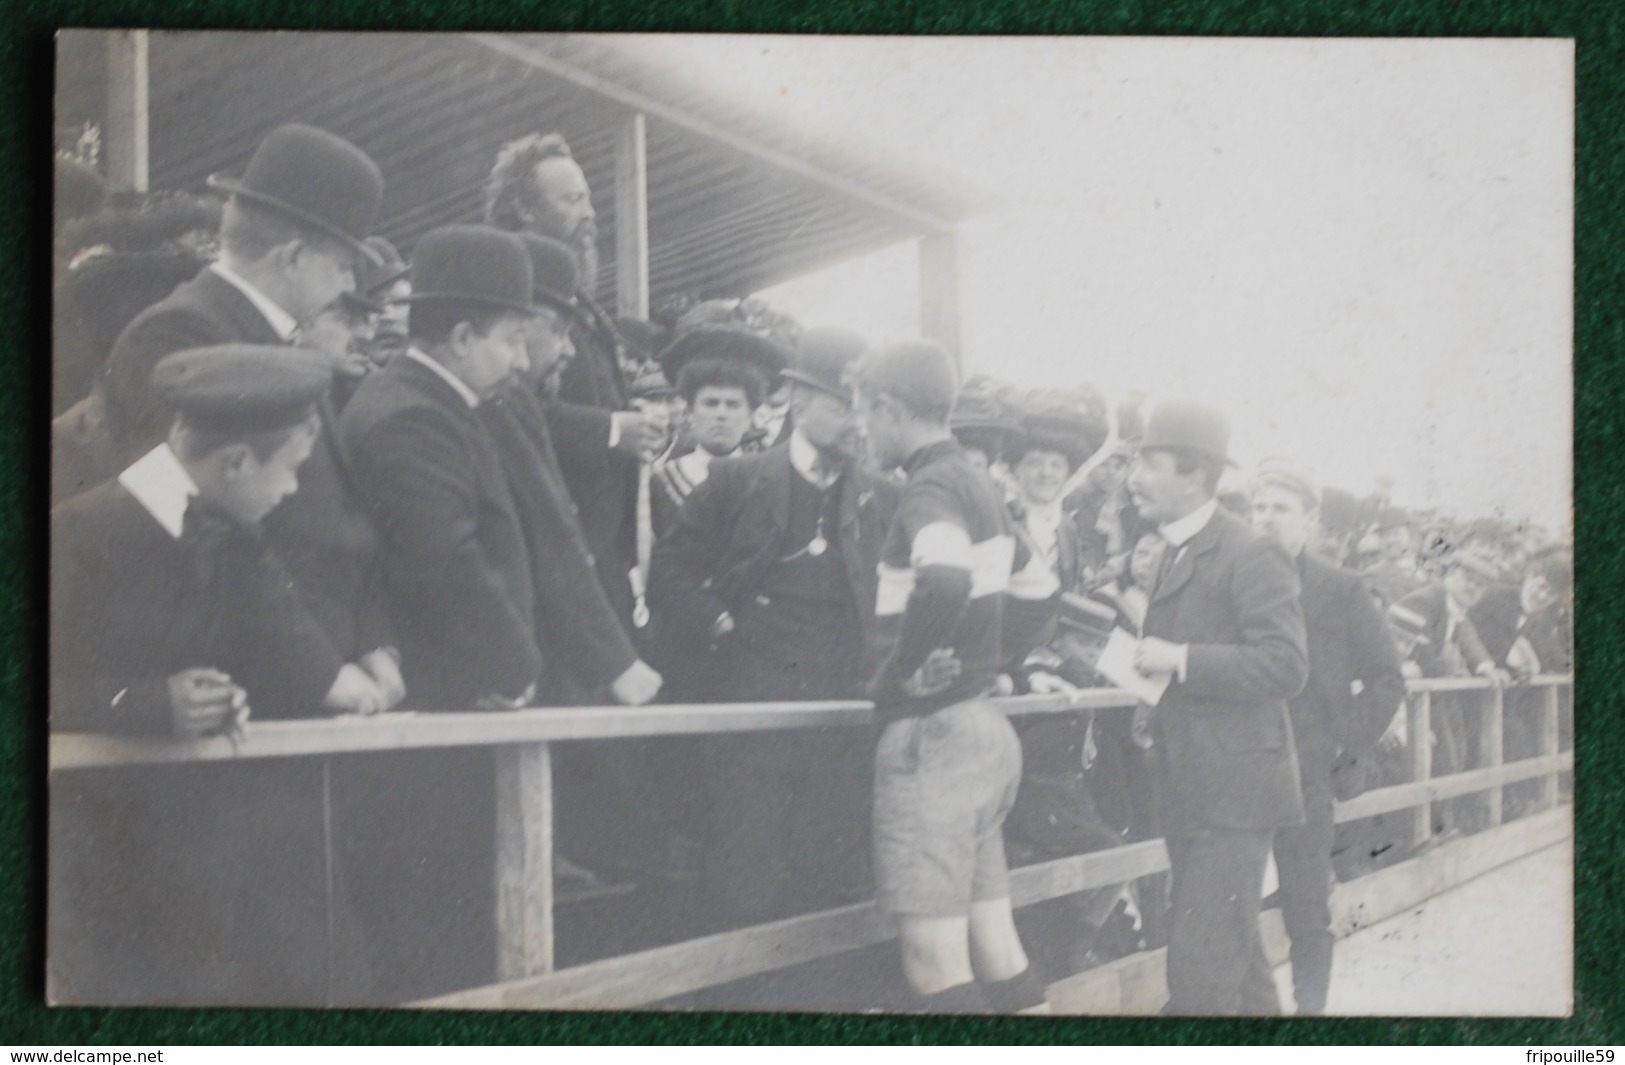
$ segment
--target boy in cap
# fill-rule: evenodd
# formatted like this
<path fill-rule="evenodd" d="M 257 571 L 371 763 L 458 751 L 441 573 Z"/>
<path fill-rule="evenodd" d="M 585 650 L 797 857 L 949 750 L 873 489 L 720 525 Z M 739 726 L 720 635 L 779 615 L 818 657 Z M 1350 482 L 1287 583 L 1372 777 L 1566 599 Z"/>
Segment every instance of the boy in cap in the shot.
<path fill-rule="evenodd" d="M 653 553 L 649 593 L 652 615 L 666 658 L 676 662 L 695 697 L 735 703 L 858 698 L 868 669 L 880 543 L 896 506 L 897 486 L 859 461 L 850 393 L 843 376 L 867 348 L 862 338 L 842 329 L 813 329 L 804 334 L 785 379 L 789 383 L 792 431 L 785 446 L 714 461 Z M 866 838 L 867 753 L 848 729 L 718 737 L 705 740 L 707 808 L 704 890 L 711 927 L 743 926 L 850 901 L 861 888 L 862 843 Z M 680 380 L 702 369 L 697 358 L 679 371 Z"/>
<path fill-rule="evenodd" d="M 367 674 L 342 657 L 291 590 L 287 576 L 258 533 L 257 524 L 291 491 L 318 432 L 313 406 L 332 380 L 329 364 L 314 352 L 229 344 L 170 355 L 154 369 L 153 387 L 178 417 L 168 439 L 111 480 L 53 511 L 51 728 L 192 739 L 233 734 L 247 718 L 379 711 L 386 698 Z M 69 774 L 53 779 L 50 994 L 60 1002 L 318 1002 L 325 979 L 319 845 L 300 846 L 319 811 L 308 805 L 320 786 L 284 766 L 223 764 Z M 288 841 L 266 851 L 267 837 Z"/>
<path fill-rule="evenodd" d="M 1332 970 L 1333 944 L 1329 903 L 1336 798 L 1351 799 L 1363 790 L 1363 767 L 1403 701 L 1405 687 L 1397 655 L 1382 618 L 1357 573 L 1337 567 L 1311 552 L 1321 496 L 1313 482 L 1301 471 L 1280 460 L 1262 465 L 1251 485 L 1252 520 L 1256 529 L 1279 542 L 1294 559 L 1299 572 L 1310 676 L 1302 692 L 1289 701 L 1306 815 L 1305 824 L 1277 829 L 1273 849 L 1279 874 L 1281 909 L 1288 936 L 1296 1013 L 1304 1015 L 1324 1012 Z"/>
<path fill-rule="evenodd" d="M 1229 424 L 1220 411 L 1205 405 L 1171 400 L 1153 410 L 1127 483 L 1140 516 L 1157 523 L 1167 545 L 1133 660 L 1140 673 L 1170 681 L 1157 706 L 1141 706 L 1136 717 L 1150 717 L 1161 818 L 1170 857 L 1172 906 L 1167 962 L 1168 1014 L 1279 1013 L 1279 1003 L 1258 928 L 1263 872 L 1276 830 L 1303 821 L 1303 806 L 1287 702 L 1306 684 L 1308 666 L 1298 574 L 1282 546 L 1218 507 L 1217 484 L 1228 461 Z"/>
<path fill-rule="evenodd" d="M 858 372 L 858 406 L 871 456 L 885 469 L 902 469 L 909 479 L 882 547 L 875 609 L 878 669 L 870 687 L 881 732 L 875 757 L 874 864 L 878 904 L 897 919 L 904 972 L 921 1008 L 935 1012 L 1048 1011 L 1044 987 L 1033 975 L 1014 925 L 1002 830 L 1021 778 L 1021 747 L 1009 722 L 986 701 L 1003 659 L 1000 626 L 1016 548 L 1003 501 L 985 474 L 970 465 L 947 427 L 958 384 L 949 354 L 933 343 L 917 341 L 890 346 L 865 359 Z"/>

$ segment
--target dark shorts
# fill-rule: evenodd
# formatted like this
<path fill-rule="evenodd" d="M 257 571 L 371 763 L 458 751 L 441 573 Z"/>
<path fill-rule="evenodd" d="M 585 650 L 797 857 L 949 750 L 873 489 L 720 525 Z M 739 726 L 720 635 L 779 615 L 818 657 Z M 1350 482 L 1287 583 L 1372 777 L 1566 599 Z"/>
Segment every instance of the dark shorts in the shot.
<path fill-rule="evenodd" d="M 922 916 L 964 916 L 973 902 L 1009 897 L 1010 887 L 1002 833 L 1004 821 L 1015 800 L 1021 776 L 1021 748 L 1015 732 L 1004 716 L 984 701 L 972 700 L 947 707 L 926 717 L 908 718 L 890 724 L 881 735 L 875 758 L 874 827 L 874 868 L 878 905 L 889 913 Z"/>

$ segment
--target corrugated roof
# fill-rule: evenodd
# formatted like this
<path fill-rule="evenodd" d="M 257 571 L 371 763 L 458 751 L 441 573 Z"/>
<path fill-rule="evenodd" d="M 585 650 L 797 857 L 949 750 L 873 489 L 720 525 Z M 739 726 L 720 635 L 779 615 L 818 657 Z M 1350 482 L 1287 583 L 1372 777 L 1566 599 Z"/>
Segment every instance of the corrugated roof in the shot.
<path fill-rule="evenodd" d="M 480 219 L 484 181 L 501 143 L 539 129 L 563 132 L 593 187 L 601 234 L 600 293 L 614 292 L 614 161 L 617 130 L 634 107 L 646 111 L 651 297 L 687 292 L 707 296 L 743 295 L 853 255 L 951 225 L 982 206 L 976 193 L 868 150 L 812 137 L 718 95 L 624 37 L 571 35 L 242 34 L 154 33 L 151 39 L 150 174 L 153 188 L 197 188 L 211 172 L 240 170 L 260 137 L 281 122 L 302 121 L 326 128 L 355 142 L 379 162 L 388 186 L 378 229 L 405 249 L 436 225 Z M 99 102 L 101 49 L 89 33 L 64 36 L 59 58 L 59 122 Z"/>

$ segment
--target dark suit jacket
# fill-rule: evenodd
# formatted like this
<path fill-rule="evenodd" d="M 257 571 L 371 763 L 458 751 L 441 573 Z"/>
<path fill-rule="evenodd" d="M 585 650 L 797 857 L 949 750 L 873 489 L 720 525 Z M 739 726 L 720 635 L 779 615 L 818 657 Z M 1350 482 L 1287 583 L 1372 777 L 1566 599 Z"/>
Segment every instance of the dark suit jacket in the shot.
<path fill-rule="evenodd" d="M 122 467 L 166 439 L 174 413 L 150 390 L 152 368 L 165 356 L 179 350 L 236 342 L 279 345 L 284 343 L 257 308 L 236 288 L 210 269 L 204 269 L 193 279 L 180 285 L 167 297 L 142 312 L 122 331 L 110 354 L 100 384 L 108 422 Z"/>
<path fill-rule="evenodd" d="M 1451 641 L 1446 640 L 1449 623 L 1447 594 L 1442 584 L 1435 583 L 1411 592 L 1389 610 L 1409 610 L 1423 619 L 1422 640 L 1412 655 L 1426 677 L 1465 675 L 1475 672 L 1484 664 L 1493 660 L 1474 626 L 1470 612 L 1456 627 Z"/>
<path fill-rule="evenodd" d="M 577 354 L 561 375 L 559 398 L 544 403 L 560 469 L 578 510 L 578 517 L 600 580 L 618 616 L 629 626 L 633 603 L 628 574 L 636 561 L 638 461 L 633 455 L 609 448 L 612 414 L 630 407 L 619 365 L 619 338 L 612 321 L 588 295 L 578 294 L 583 319 L 572 334 Z"/>
<path fill-rule="evenodd" d="M 1253 531 L 1221 508 L 1177 557 L 1149 604 L 1143 633 L 1188 646 L 1187 676 L 1170 684 L 1154 716 L 1163 825 L 1171 835 L 1205 828 L 1268 830 L 1301 822 L 1304 816 L 1297 760 L 1287 702 L 1303 688 L 1309 672 L 1297 570 L 1278 543 Z"/>
<path fill-rule="evenodd" d="M 647 600 L 663 634 L 684 639 L 681 651 L 668 647 L 662 665 L 678 657 L 705 656 L 711 626 L 724 610 L 738 619 L 745 615 L 770 567 L 792 549 L 782 542 L 789 515 L 791 478 L 799 475 L 792 466 L 788 446 L 712 462 L 707 480 L 690 495 L 675 526 L 653 547 Z M 863 630 L 863 647 L 874 647 L 873 617 L 880 550 L 901 492 L 898 484 L 865 467 L 851 462 L 841 493 L 840 541 L 843 559 Z"/>
<path fill-rule="evenodd" d="M 1399 657 L 1382 617 L 1358 573 L 1331 565 L 1304 552 L 1298 560 L 1310 672 L 1307 686 L 1290 702 L 1291 716 L 1303 776 L 1336 772 L 1338 797 L 1348 799 L 1363 790 L 1363 760 L 1387 728 L 1405 695 Z M 1357 681 L 1361 691 L 1353 693 Z"/>
<path fill-rule="evenodd" d="M 492 692 L 514 698 L 540 677 L 544 663 L 534 635 L 533 584 L 528 545 L 495 445 L 479 418 L 447 382 L 404 355 L 365 379 L 340 417 L 340 434 L 353 464 L 355 480 L 380 534 L 384 578 L 412 706 L 459 711 Z"/>

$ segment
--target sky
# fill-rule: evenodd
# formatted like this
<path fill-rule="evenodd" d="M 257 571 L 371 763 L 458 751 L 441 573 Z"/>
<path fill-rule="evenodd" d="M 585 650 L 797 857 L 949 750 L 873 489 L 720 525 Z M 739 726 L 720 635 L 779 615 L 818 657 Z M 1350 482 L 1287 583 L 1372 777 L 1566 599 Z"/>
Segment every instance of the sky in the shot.
<path fill-rule="evenodd" d="M 672 38 L 639 44 L 683 61 L 736 101 L 815 135 L 872 146 L 985 189 L 993 207 L 960 228 L 963 364 L 1026 384 L 1091 382 L 1113 398 L 1128 389 L 1211 401 L 1231 415 L 1234 456 L 1246 466 L 1268 455 L 1290 455 L 1322 481 L 1365 493 L 1382 473 L 1395 478 L 1395 501 L 1468 515 L 1495 514 L 1566 526 L 1571 498 L 1572 49 L 1568 41 L 1063 39 Z M 809 324 L 844 324 L 880 339 L 918 333 L 916 251 L 909 243 L 768 290 L 761 295 Z"/>

